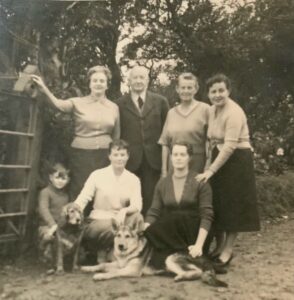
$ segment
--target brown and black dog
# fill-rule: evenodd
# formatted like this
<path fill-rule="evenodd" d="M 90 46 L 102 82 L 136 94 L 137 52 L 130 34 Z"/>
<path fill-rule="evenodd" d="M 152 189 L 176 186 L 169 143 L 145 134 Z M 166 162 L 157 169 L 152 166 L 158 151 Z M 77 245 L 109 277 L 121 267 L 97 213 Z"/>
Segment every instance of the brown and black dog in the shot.
<path fill-rule="evenodd" d="M 179 252 L 168 256 L 165 262 L 166 266 L 166 270 L 154 270 L 149 264 L 152 253 L 152 248 L 147 241 L 143 234 L 144 228 L 144 224 L 143 217 L 139 214 L 128 224 L 118 224 L 114 219 L 112 223 L 114 235 L 114 246 L 111 259 L 111 262 L 99 264 L 95 266 L 85 266 L 80 269 L 85 272 L 97 272 L 93 277 L 94 280 L 105 280 L 120 277 L 139 277 L 143 275 L 154 275 L 169 272 L 176 274 L 174 281 L 193 280 L 201 278 L 203 282 L 209 285 L 217 287 L 227 287 L 226 283 L 221 281 L 216 278 L 216 274 L 210 261 L 203 257 L 193 258 L 187 253 L 183 253 Z"/>
<path fill-rule="evenodd" d="M 61 217 L 59 221 L 55 236 L 54 245 L 54 255 L 56 271 L 58 273 L 64 273 L 64 258 L 69 258 L 72 262 L 72 271 L 78 270 L 78 259 L 80 246 L 83 234 L 83 214 L 81 210 L 77 205 L 73 203 L 68 203 L 64 208 L 62 212 Z"/>
<path fill-rule="evenodd" d="M 144 227 L 144 223 L 143 218 L 140 214 L 136 214 L 128 224 L 118 224 L 116 220 L 112 219 L 112 225 L 114 236 L 114 247 L 108 258 L 111 262 L 102 263 L 95 266 L 84 266 L 80 269 L 85 272 L 97 272 L 93 277 L 94 280 L 104 280 L 119 277 L 139 277 L 145 274 L 149 274 L 150 272 L 148 265 L 151 255 L 152 249 L 148 246 L 147 241 L 143 235 Z"/>

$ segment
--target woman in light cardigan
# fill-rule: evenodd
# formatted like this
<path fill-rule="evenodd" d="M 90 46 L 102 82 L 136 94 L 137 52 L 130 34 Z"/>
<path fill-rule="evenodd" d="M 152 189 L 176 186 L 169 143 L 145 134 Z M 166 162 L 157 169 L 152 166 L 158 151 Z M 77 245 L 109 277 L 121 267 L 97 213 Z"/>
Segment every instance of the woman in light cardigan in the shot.
<path fill-rule="evenodd" d="M 231 85 L 229 80 L 224 74 L 218 74 L 207 80 L 207 84 L 208 96 L 212 104 L 210 110 L 208 130 L 208 137 L 210 144 L 210 148 L 211 164 L 205 172 L 195 177 L 199 182 L 206 182 L 210 179 L 213 192 L 213 203 L 215 215 L 215 227 L 217 234 L 217 247 L 212 253 L 218 266 L 227 266 L 233 257 L 233 247 L 238 232 L 258 231 L 260 227 L 257 205 L 253 158 L 252 148 L 249 141 L 249 133 L 246 116 L 244 112 L 240 106 L 230 98 Z"/>

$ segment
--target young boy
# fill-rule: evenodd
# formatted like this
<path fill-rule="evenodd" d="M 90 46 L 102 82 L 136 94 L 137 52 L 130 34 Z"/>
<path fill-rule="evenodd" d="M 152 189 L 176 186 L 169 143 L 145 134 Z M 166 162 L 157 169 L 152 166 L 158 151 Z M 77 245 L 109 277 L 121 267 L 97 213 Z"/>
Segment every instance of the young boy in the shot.
<path fill-rule="evenodd" d="M 52 242 L 54 238 L 54 234 L 57 228 L 57 224 L 59 220 L 63 206 L 69 202 L 69 197 L 66 188 L 70 180 L 69 174 L 69 170 L 61 163 L 54 163 L 50 168 L 48 173 L 49 179 L 48 186 L 41 190 L 38 201 L 38 211 L 40 218 L 40 224 L 38 232 L 39 234 L 39 248 L 43 261 L 48 262 L 52 262 Z"/>

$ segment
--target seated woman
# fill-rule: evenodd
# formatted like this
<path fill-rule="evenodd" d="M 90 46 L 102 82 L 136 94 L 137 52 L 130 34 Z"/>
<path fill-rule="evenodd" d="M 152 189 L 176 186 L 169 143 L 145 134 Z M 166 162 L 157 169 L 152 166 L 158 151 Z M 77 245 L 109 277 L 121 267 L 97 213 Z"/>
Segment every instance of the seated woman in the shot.
<path fill-rule="evenodd" d="M 109 154 L 110 166 L 92 172 L 85 184 L 84 187 L 74 203 L 84 209 L 90 201 L 93 201 L 93 208 L 89 216 L 88 223 L 85 229 L 83 241 L 87 250 L 92 254 L 98 254 L 98 262 L 105 261 L 107 250 L 113 246 L 113 237 L 111 219 L 115 217 L 121 221 L 124 221 L 125 217 L 141 211 L 142 207 L 141 187 L 139 179 L 132 173 L 125 169 L 126 164 L 129 158 L 129 145 L 124 140 L 116 140 L 110 143 L 109 150 Z"/>
<path fill-rule="evenodd" d="M 154 261 L 153 262 L 156 267 L 161 267 L 166 256 L 178 251 L 188 251 L 192 257 L 202 256 L 203 248 L 213 218 L 212 197 L 211 189 L 208 183 L 200 183 L 195 180 L 195 171 L 189 171 L 189 162 L 193 152 L 191 146 L 187 144 L 176 143 L 172 146 L 171 159 L 173 169 L 173 173 L 164 178 L 160 179 L 155 189 L 152 206 L 147 213 L 145 223 L 145 236 L 155 249 Z"/>

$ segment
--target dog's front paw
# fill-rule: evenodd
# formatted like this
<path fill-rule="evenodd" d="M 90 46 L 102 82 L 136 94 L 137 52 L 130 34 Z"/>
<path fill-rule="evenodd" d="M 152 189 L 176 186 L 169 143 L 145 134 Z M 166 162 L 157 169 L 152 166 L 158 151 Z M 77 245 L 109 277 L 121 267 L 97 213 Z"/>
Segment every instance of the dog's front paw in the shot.
<path fill-rule="evenodd" d="M 82 272 L 92 273 L 96 271 L 97 267 L 95 266 L 81 266 L 80 269 Z"/>
<path fill-rule="evenodd" d="M 93 280 L 96 281 L 100 281 L 108 279 L 108 276 L 104 273 L 97 273 L 93 276 Z"/>
<path fill-rule="evenodd" d="M 174 277 L 174 281 L 177 282 L 184 281 L 185 279 L 184 275 L 182 274 L 180 274 Z"/>

